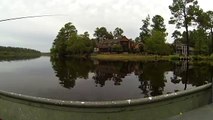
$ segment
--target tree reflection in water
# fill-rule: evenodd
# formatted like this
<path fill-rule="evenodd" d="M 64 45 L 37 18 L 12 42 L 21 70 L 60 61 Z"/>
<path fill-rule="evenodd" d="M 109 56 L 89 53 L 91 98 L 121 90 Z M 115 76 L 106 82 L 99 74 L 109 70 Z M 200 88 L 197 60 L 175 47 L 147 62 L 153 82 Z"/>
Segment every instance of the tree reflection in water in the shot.
<path fill-rule="evenodd" d="M 154 96 L 163 94 L 163 92 L 166 80 L 164 76 L 164 74 L 166 71 L 170 71 L 172 67 L 172 64 L 167 62 L 160 62 L 162 63 L 156 62 L 148 62 L 150 63 L 145 63 L 142 68 L 144 72 L 142 72 L 144 73 L 139 75 L 139 80 L 141 83 L 142 84 L 138 87 L 142 90 L 142 92 L 145 96 L 146 97 L 150 96 Z M 149 92 L 150 94 L 150 95 L 148 94 Z"/>
<path fill-rule="evenodd" d="M 62 86 L 69 89 L 74 88 L 76 81 L 79 78 L 85 79 L 90 79 L 94 80 L 95 86 L 98 87 L 105 87 L 107 81 L 113 82 L 114 86 L 121 86 L 124 79 L 128 76 L 132 75 L 137 76 L 133 79 L 138 79 L 138 88 L 142 91 L 141 93 L 145 97 L 161 95 L 167 93 L 165 90 L 166 85 L 168 82 L 175 85 L 178 84 L 182 84 L 185 89 L 187 88 L 187 85 L 195 86 L 199 86 L 205 84 L 211 80 L 211 69 L 210 65 L 204 64 L 191 64 L 183 62 L 131 62 L 99 61 L 96 60 L 94 61 L 87 59 L 61 59 L 51 58 L 52 66 L 55 71 L 56 75 L 59 79 Z M 168 78 L 164 75 L 169 72 L 174 73 Z M 173 90 L 173 92 L 179 91 L 178 88 L 177 90 Z M 89 78 L 89 74 L 93 75 Z M 127 82 L 131 82 L 130 80 Z M 173 89 L 175 88 L 170 88 Z"/>
<path fill-rule="evenodd" d="M 60 82 L 61 85 L 66 88 L 73 88 L 75 86 L 75 82 L 77 78 L 82 78 L 86 79 L 88 78 L 88 74 L 92 69 L 93 71 L 94 66 L 91 60 L 79 59 L 73 59 L 51 58 L 52 66 L 55 71 L 57 77 L 59 78 Z"/>
<path fill-rule="evenodd" d="M 205 84 L 209 82 L 211 82 L 212 77 L 211 76 L 212 72 L 211 74 L 211 66 L 209 64 L 203 63 L 193 63 L 193 64 L 189 62 L 186 61 L 182 62 L 177 62 L 176 61 L 174 70 L 175 76 L 180 76 L 181 78 L 182 83 L 186 85 L 190 84 L 190 85 L 195 86 L 200 86 Z M 186 87 L 188 86 L 184 86 Z"/>

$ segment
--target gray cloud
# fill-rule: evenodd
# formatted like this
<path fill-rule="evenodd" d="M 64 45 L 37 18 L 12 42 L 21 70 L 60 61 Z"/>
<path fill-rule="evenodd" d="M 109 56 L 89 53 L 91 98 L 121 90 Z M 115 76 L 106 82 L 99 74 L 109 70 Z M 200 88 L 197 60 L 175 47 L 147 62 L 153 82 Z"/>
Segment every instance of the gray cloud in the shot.
<path fill-rule="evenodd" d="M 39 18 L 20 20 L 0 23 L 0 45 L 11 46 L 25 47 L 30 48 L 37 49 L 41 51 L 49 51 L 52 43 L 60 28 L 67 22 L 72 22 L 76 27 L 80 33 L 87 31 L 92 35 L 96 27 L 105 26 L 111 31 L 117 27 L 121 27 L 124 31 L 125 35 L 130 38 L 134 38 L 139 35 L 139 29 L 142 24 L 141 21 L 143 19 L 149 14 L 152 16 L 159 14 L 165 18 L 165 23 L 167 23 L 171 15 L 168 7 L 172 2 L 172 0 L 100 0 L 58 0 L 38 0 L 34 1 L 28 0 L 1 0 L 0 3 L 1 19 L 15 17 L 26 16 L 31 15 L 54 14 L 64 14 L 67 16 Z M 199 0 L 200 6 L 206 10 L 211 9 L 211 1 L 207 0 Z M 175 27 L 167 24 L 168 31 L 167 32 L 171 33 Z M 169 35 L 167 42 L 173 42 Z"/>

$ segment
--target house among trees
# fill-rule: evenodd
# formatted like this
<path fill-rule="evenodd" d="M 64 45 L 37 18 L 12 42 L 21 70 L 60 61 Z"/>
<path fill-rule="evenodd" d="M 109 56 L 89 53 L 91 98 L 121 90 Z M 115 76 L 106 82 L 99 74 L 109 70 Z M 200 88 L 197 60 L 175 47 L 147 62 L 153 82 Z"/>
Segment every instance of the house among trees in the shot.
<path fill-rule="evenodd" d="M 116 39 L 108 39 L 100 40 L 97 44 L 97 48 L 95 48 L 95 52 L 129 52 L 133 50 L 135 45 L 135 44 L 132 40 L 127 38 L 126 36 L 121 36 L 123 37 L 120 37 Z"/>
<path fill-rule="evenodd" d="M 175 53 L 177 54 L 186 56 L 187 54 L 187 45 L 180 42 L 176 42 L 174 43 L 175 45 Z M 191 47 L 189 47 L 189 54 L 193 54 L 194 53 L 194 49 Z"/>

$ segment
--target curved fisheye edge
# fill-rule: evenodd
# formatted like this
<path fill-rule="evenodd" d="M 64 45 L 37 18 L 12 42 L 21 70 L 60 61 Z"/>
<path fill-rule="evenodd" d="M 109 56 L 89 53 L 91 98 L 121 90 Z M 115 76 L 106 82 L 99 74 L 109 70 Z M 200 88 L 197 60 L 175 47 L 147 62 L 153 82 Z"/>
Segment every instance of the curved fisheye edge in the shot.
<path fill-rule="evenodd" d="M 38 103 L 43 104 L 53 105 L 60 106 L 73 107 L 92 108 L 101 108 L 114 107 L 121 107 L 139 105 L 146 104 L 163 101 L 187 95 L 204 90 L 209 88 L 212 87 L 212 83 L 209 83 L 198 87 L 183 91 L 181 91 L 169 94 L 166 94 L 158 96 L 145 98 L 131 99 L 124 100 L 108 101 L 68 101 L 53 99 L 44 98 L 31 96 L 4 91 L 0 90 L 0 95 L 17 99 L 23 100 L 25 101 Z"/>

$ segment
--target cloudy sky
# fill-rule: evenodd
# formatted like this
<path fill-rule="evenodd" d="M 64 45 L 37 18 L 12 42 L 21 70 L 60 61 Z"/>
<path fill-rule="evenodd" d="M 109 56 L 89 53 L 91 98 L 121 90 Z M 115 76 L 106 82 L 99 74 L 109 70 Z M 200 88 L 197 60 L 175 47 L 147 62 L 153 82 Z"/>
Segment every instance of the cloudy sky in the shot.
<path fill-rule="evenodd" d="M 149 13 L 151 17 L 158 14 L 164 17 L 168 33 L 172 33 L 174 26 L 167 24 L 169 19 L 171 15 L 168 6 L 172 4 L 172 0 L 33 0 L 0 0 L 0 19 L 4 19 L 14 17 L 33 15 L 56 14 L 63 14 L 63 16 L 47 17 L 20 20 L 3 22 L 0 23 L 0 46 L 9 46 L 30 48 L 39 50 L 43 52 L 48 52 L 51 47 L 53 41 L 59 30 L 64 24 L 68 22 L 72 22 L 77 28 L 79 33 L 82 33 L 87 30 L 90 34 L 90 37 L 94 37 L 92 36 L 96 27 L 100 27 L 102 26 L 106 27 L 109 31 L 113 31 L 117 26 L 123 29 L 126 36 L 133 39 L 138 36 L 140 31 L 139 29 L 142 24 L 141 20 L 145 18 Z M 212 6 L 213 2 L 210 0 L 199 0 L 200 6 L 205 10 L 213 10 Z M 172 38 L 168 37 L 167 42 L 173 42 Z"/>

